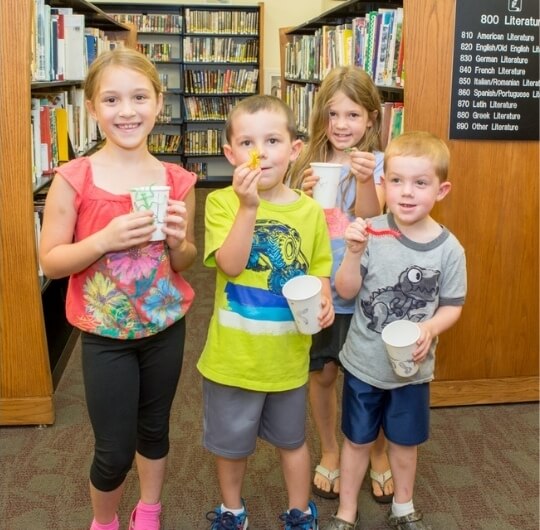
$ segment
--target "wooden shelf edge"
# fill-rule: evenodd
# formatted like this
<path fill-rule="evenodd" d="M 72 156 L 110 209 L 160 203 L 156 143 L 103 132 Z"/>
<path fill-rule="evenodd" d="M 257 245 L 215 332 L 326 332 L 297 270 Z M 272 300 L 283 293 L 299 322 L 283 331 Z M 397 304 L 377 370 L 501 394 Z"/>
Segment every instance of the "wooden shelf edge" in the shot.
<path fill-rule="evenodd" d="M 431 407 L 439 407 L 473 405 L 502 404 L 507 403 L 534 402 L 539 401 L 539 376 L 522 376 L 516 377 L 453 381 L 432 381 L 431 386 Z"/>
<path fill-rule="evenodd" d="M 52 425 L 55 420 L 55 415 L 52 396 L 47 396 L 20 398 L 0 398 L 0 425 L 4 426 L 13 425 Z"/>

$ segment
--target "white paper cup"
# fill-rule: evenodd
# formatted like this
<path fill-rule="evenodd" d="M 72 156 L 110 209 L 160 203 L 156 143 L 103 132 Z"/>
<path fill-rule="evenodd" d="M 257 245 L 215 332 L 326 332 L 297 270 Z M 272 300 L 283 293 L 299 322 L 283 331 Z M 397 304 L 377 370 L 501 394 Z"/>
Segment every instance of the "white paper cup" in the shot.
<path fill-rule="evenodd" d="M 143 186 L 130 189 L 133 211 L 140 211 L 149 210 L 153 211 L 156 228 L 152 236 L 151 241 L 165 240 L 166 236 L 161 229 L 164 225 L 164 219 L 165 217 L 170 188 L 169 186 Z"/>
<path fill-rule="evenodd" d="M 301 275 L 293 278 L 286 282 L 282 290 L 283 295 L 287 300 L 289 306 L 294 318 L 297 327 L 300 333 L 311 335 L 316 333 L 321 330 L 318 319 L 321 307 L 321 296 L 322 282 L 318 277 L 309 275 Z"/>
<path fill-rule="evenodd" d="M 392 322 L 384 327 L 382 331 L 382 339 L 385 344 L 392 367 L 394 371 L 398 376 L 405 377 L 409 377 L 415 374 L 420 366 L 412 360 L 412 355 L 417 347 L 416 342 L 420 336 L 420 328 L 416 323 L 406 320 L 398 320 Z"/>
<path fill-rule="evenodd" d="M 339 184 L 342 165 L 335 163 L 330 163 L 315 162 L 310 163 L 315 175 L 319 177 L 319 181 L 313 188 L 313 198 L 325 209 L 334 208 L 336 204 L 338 188 Z"/>

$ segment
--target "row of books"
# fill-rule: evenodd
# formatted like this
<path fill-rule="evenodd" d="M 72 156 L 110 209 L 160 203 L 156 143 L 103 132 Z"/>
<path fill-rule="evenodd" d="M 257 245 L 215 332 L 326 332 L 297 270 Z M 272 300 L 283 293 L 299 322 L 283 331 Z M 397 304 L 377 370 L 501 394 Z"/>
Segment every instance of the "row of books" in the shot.
<path fill-rule="evenodd" d="M 246 40 L 240 40 L 230 37 L 223 38 L 219 37 L 185 37 L 183 43 L 183 61 L 190 62 L 222 63 L 227 62 L 235 63 L 257 62 L 259 50 L 258 45 L 258 40 L 254 39 Z"/>
<path fill-rule="evenodd" d="M 186 8 L 185 13 L 186 32 L 197 33 L 202 33 L 254 35 L 258 35 L 259 23 L 258 12 L 236 11 L 216 11 L 198 10 Z"/>
<path fill-rule="evenodd" d="M 298 131 L 302 135 L 307 135 L 309 124 L 309 117 L 311 113 L 318 88 L 318 85 L 312 83 L 302 84 L 291 83 L 287 86 L 284 94 L 286 103 L 292 108 L 295 115 Z M 389 140 L 402 133 L 404 125 L 404 107 L 402 102 L 384 102 L 381 109 L 381 129 L 380 133 L 382 146 L 386 146 Z"/>
<path fill-rule="evenodd" d="M 208 165 L 206 162 L 202 162 L 188 161 L 184 166 L 186 170 L 193 172 L 197 175 L 198 180 L 206 180 L 208 172 Z"/>
<path fill-rule="evenodd" d="M 383 149 L 385 148 L 390 140 L 402 134 L 404 131 L 405 109 L 403 103 L 399 102 L 384 102 L 382 108 L 382 116 L 380 136 Z"/>
<path fill-rule="evenodd" d="M 83 88 L 72 87 L 68 90 L 46 93 L 35 93 L 31 100 L 32 173 L 33 180 L 36 184 L 43 174 L 51 174 L 60 163 L 67 161 L 75 154 L 80 154 L 87 150 L 90 145 L 98 141 L 99 133 L 96 121 L 85 110 Z"/>
<path fill-rule="evenodd" d="M 188 97 L 184 98 L 184 104 L 185 120 L 198 121 L 215 120 L 224 121 L 232 109 L 239 100 L 239 98 L 223 96 L 223 97 L 216 96 L 207 98 Z"/>
<path fill-rule="evenodd" d="M 319 29 L 312 35 L 292 35 L 285 48 L 285 74 L 286 78 L 310 81 L 321 81 L 331 69 L 337 66 L 356 65 L 366 70 L 372 77 L 377 85 L 386 86 L 404 86 L 403 68 L 404 64 L 402 31 L 403 19 L 403 8 L 392 9 L 381 8 L 376 11 L 369 12 L 363 17 L 355 17 L 350 23 L 333 26 L 326 25 Z"/>
<path fill-rule="evenodd" d="M 85 15 L 73 13 L 73 7 L 55 8 L 47 4 L 42 0 L 34 0 L 33 8 L 32 45 L 32 80 L 36 82 L 44 82 L 70 80 L 81 80 L 85 77 L 88 65 L 104 50 L 122 46 L 124 42 L 110 40 L 104 32 L 96 28 L 85 28 Z"/>
<path fill-rule="evenodd" d="M 243 69 L 190 70 L 184 70 L 184 88 L 186 93 L 197 94 L 212 94 L 233 93 L 254 94 L 257 90 L 257 86 L 259 70 L 255 68 L 249 70 Z"/>
<path fill-rule="evenodd" d="M 312 83 L 302 84 L 292 84 L 286 84 L 285 89 L 282 93 L 284 100 L 293 111 L 296 121 L 298 133 L 304 135 L 308 133 L 309 119 L 314 102 L 315 95 L 319 86 Z"/>
<path fill-rule="evenodd" d="M 171 104 L 163 104 L 162 108 L 160 112 L 157 117 L 156 122 L 159 124 L 164 124 L 171 123 L 174 118 L 173 113 L 173 105 Z"/>
<path fill-rule="evenodd" d="M 220 155 L 222 152 L 222 131 L 219 129 L 206 129 L 208 130 L 196 131 L 187 131 L 184 141 L 184 153 L 191 156 L 198 155 Z"/>
<path fill-rule="evenodd" d="M 137 45 L 137 50 L 147 56 L 150 60 L 155 61 L 170 61 L 172 58 L 172 45 L 169 43 L 142 43 L 138 42 Z"/>
<path fill-rule="evenodd" d="M 178 34 L 182 32 L 182 16 L 175 14 L 111 14 L 118 22 L 132 24 L 135 26 L 138 32 L 148 32 L 165 33 Z"/>
<path fill-rule="evenodd" d="M 148 138 L 148 148 L 151 153 L 177 153 L 180 146 L 181 139 L 181 135 L 176 135 L 160 133 L 151 133 Z"/>

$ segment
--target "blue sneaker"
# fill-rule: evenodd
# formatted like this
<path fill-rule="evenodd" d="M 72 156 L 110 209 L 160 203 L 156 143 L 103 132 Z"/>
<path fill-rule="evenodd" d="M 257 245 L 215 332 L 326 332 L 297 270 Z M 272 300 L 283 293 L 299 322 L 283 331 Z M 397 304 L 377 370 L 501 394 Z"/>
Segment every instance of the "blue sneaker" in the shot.
<path fill-rule="evenodd" d="M 318 511 L 314 502 L 310 501 L 308 505 L 311 513 L 307 514 L 300 510 L 296 509 L 292 509 L 288 512 L 282 514 L 278 517 L 282 521 L 283 529 L 286 530 L 319 530 L 318 519 Z"/>
<path fill-rule="evenodd" d="M 219 505 L 215 510 L 207 512 L 206 519 L 211 522 L 210 528 L 209 530 L 248 530 L 248 516 L 244 501 L 242 498 L 242 503 L 244 510 L 241 514 L 235 515 L 229 511 L 222 512 Z"/>

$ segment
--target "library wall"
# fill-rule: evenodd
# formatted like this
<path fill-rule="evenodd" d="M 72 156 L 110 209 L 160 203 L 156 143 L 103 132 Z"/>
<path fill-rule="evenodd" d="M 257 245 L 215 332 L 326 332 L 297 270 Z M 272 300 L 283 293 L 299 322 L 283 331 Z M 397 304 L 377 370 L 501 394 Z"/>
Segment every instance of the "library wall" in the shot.
<path fill-rule="evenodd" d="M 538 321 L 539 317 L 538 306 L 538 206 L 539 143 L 531 141 L 502 141 L 448 140 L 455 8 L 455 0 L 404 0 L 406 56 L 407 71 L 405 85 L 406 130 L 429 130 L 446 140 L 451 150 L 450 180 L 454 183 L 451 193 L 435 211 L 435 217 L 452 230 L 460 240 L 467 252 L 469 290 L 461 321 L 442 337 L 437 357 L 436 381 L 433 385 L 432 401 L 436 405 L 526 401 L 538 399 Z"/>

